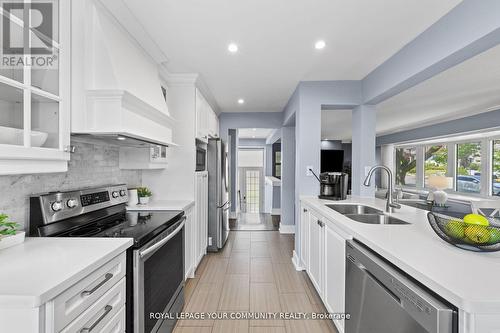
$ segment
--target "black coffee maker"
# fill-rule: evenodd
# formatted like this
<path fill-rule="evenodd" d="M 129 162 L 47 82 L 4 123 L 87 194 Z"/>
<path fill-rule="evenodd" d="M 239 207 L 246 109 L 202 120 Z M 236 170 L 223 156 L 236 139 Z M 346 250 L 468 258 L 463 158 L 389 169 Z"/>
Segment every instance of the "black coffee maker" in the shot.
<path fill-rule="evenodd" d="M 320 195 L 318 196 L 320 199 L 335 200 L 344 200 L 347 198 L 348 188 L 348 180 L 349 178 L 347 173 L 339 172 L 324 172 L 319 175 L 319 177 L 316 177 L 320 183 Z"/>

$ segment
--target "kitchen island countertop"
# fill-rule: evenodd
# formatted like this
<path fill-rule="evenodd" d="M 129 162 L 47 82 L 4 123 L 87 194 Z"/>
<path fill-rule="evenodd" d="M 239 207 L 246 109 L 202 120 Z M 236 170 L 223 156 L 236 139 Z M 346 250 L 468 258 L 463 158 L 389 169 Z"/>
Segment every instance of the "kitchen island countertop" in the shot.
<path fill-rule="evenodd" d="M 344 201 L 330 201 L 304 196 L 300 200 L 322 215 L 329 221 L 329 225 L 358 240 L 398 267 L 409 275 L 459 308 L 470 313 L 482 313 L 487 314 L 500 313 L 500 289 L 496 287 L 497 280 L 500 275 L 500 252 L 480 253 L 463 250 L 445 242 L 433 231 L 427 219 L 427 211 L 407 206 L 403 206 L 390 215 L 411 223 L 410 225 L 375 225 L 356 222 L 335 211 L 327 206 L 337 204 L 361 204 L 377 208 L 384 211 L 386 201 L 374 198 L 351 197 Z"/>

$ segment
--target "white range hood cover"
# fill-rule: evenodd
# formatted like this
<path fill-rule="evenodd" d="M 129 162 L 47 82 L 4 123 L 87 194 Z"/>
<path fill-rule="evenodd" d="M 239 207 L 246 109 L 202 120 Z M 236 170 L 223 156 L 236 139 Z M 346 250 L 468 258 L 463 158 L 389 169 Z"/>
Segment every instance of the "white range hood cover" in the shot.
<path fill-rule="evenodd" d="M 172 146 L 172 129 L 174 122 L 168 111 L 167 105 L 163 94 L 158 65 L 98 1 L 90 1 L 86 9 L 87 15 L 83 15 L 80 22 L 85 26 L 82 32 L 85 42 L 85 56 L 82 60 L 85 65 L 82 73 L 85 77 L 84 88 L 85 106 L 82 111 L 84 115 L 77 113 L 72 124 L 72 132 L 99 135 L 119 134 L 145 141 Z"/>

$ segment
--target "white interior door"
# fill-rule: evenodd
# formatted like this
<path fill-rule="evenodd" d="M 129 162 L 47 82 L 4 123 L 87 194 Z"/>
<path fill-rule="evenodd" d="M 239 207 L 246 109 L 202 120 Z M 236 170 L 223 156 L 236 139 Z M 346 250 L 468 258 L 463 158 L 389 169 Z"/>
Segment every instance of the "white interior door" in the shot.
<path fill-rule="evenodd" d="M 259 148 L 240 148 L 238 152 L 238 163 L 239 185 L 238 199 L 239 201 L 241 213 L 262 213 L 264 210 L 264 150 Z"/>
<path fill-rule="evenodd" d="M 241 201 L 241 213 L 261 213 L 263 210 L 263 168 L 240 168 L 240 191 L 242 200 Z"/>

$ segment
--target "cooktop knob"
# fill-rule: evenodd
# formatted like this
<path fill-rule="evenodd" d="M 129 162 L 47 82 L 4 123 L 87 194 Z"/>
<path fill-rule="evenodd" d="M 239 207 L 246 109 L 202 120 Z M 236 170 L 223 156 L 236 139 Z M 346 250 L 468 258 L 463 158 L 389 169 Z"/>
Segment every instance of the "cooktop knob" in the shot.
<path fill-rule="evenodd" d="M 67 206 L 70 208 L 75 208 L 77 205 L 77 200 L 75 199 L 69 199 L 67 202 Z"/>
<path fill-rule="evenodd" d="M 112 193 L 112 197 L 115 198 L 117 198 L 119 196 L 119 192 L 117 191 L 113 191 Z"/>
<path fill-rule="evenodd" d="M 62 202 L 60 201 L 56 201 L 51 204 L 51 207 L 54 212 L 58 212 L 58 211 L 62 210 L 63 206 Z"/>
<path fill-rule="evenodd" d="M 122 197 L 126 195 L 126 191 L 124 190 L 120 190 L 120 196 L 122 196 Z"/>

